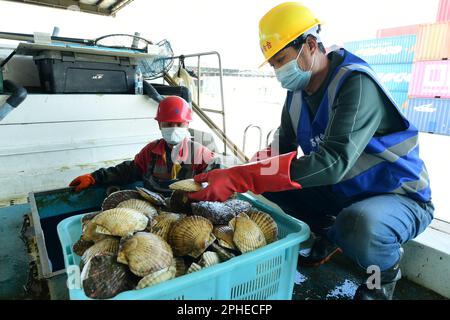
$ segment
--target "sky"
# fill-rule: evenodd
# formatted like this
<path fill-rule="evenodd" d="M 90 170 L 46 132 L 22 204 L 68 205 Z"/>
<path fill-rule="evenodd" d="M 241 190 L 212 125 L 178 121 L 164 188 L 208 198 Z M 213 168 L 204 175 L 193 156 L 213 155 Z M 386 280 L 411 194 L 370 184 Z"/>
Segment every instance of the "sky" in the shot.
<path fill-rule="evenodd" d="M 164 39 L 169 39 L 176 54 L 186 54 L 210 51 L 217 51 L 221 54 L 224 67 L 229 68 L 257 69 L 263 59 L 259 46 L 258 33 L 258 24 L 261 17 L 270 9 L 283 1 L 265 0 L 228 0 L 224 1 L 210 0 L 135 0 L 123 9 L 114 17 L 105 17 L 79 12 L 12 3 L 7 1 L 0 1 L 0 31 L 25 33 L 42 32 L 51 33 L 54 26 L 60 27 L 60 36 L 88 38 L 93 38 L 112 33 L 133 33 L 137 30 L 143 36 L 155 42 Z M 377 29 L 391 27 L 434 22 L 436 17 L 438 0 L 342 0 L 338 1 L 328 0 L 304 0 L 303 2 L 324 22 L 322 39 L 325 45 L 340 44 L 347 41 L 375 38 Z"/>

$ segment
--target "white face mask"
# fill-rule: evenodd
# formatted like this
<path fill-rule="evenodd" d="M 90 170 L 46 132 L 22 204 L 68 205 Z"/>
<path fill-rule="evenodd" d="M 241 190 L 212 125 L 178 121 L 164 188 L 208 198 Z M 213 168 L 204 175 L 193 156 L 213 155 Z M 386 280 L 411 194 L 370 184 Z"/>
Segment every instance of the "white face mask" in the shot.
<path fill-rule="evenodd" d="M 169 127 L 167 128 L 161 128 L 161 131 L 163 139 L 169 144 L 173 145 L 177 145 L 178 144 L 186 138 L 191 138 L 191 136 L 187 128 L 179 127 Z"/>

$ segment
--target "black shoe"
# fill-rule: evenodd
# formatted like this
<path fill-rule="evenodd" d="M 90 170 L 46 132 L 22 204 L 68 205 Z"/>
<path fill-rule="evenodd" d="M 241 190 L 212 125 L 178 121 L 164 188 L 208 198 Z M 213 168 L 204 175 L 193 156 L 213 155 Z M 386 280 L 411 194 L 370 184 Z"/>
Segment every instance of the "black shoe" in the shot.
<path fill-rule="evenodd" d="M 382 272 L 380 276 L 380 288 L 374 288 L 370 289 L 367 283 L 360 285 L 356 291 L 354 298 L 354 300 L 392 300 L 396 285 L 397 281 L 401 279 L 400 261 L 403 254 L 403 248 L 401 251 L 400 258 L 396 264 L 391 268 Z"/>
<path fill-rule="evenodd" d="M 298 261 L 301 266 L 316 267 L 321 265 L 327 262 L 336 254 L 342 252 L 342 250 L 328 239 L 326 236 L 319 236 L 315 241 L 308 256 L 299 255 Z"/>

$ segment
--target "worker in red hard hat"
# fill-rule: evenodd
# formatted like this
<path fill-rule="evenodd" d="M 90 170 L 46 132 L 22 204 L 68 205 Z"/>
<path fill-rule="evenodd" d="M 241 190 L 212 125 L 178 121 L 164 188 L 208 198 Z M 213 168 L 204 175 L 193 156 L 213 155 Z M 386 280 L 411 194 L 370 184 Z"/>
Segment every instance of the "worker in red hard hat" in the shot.
<path fill-rule="evenodd" d="M 127 184 L 142 180 L 145 188 L 167 195 L 172 191 L 167 186 L 177 180 L 192 178 L 195 175 L 218 167 L 216 155 L 206 147 L 192 140 L 188 127 L 192 119 L 192 111 L 189 105 L 183 98 L 176 96 L 169 96 L 162 100 L 159 104 L 155 120 L 157 120 L 163 138 L 148 143 L 131 161 L 125 161 L 113 167 L 99 169 L 91 173 L 79 176 L 70 183 L 70 187 L 75 187 L 75 191 L 80 191 L 94 185 L 106 185 Z"/>

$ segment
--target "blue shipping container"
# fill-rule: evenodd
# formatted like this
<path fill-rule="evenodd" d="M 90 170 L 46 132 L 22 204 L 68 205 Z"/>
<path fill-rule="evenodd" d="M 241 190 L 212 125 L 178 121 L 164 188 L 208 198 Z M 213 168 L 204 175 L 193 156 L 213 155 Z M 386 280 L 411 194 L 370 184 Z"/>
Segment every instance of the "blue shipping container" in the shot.
<path fill-rule="evenodd" d="M 383 84 L 389 91 L 394 92 L 408 92 L 409 84 L 411 80 L 412 68 L 413 64 L 384 64 L 382 65 L 372 65 L 373 70 L 377 73 L 378 77 Z"/>
<path fill-rule="evenodd" d="M 393 64 L 412 63 L 414 58 L 414 52 L 416 40 L 416 35 L 409 35 L 407 36 L 403 36 L 366 40 L 350 42 L 344 43 L 344 48 L 363 59 L 370 64 Z"/>
<path fill-rule="evenodd" d="M 392 97 L 397 104 L 399 108 L 400 109 L 404 112 L 408 102 L 408 93 L 406 92 L 392 92 L 390 93 Z"/>
<path fill-rule="evenodd" d="M 404 113 L 410 122 L 416 126 L 421 132 L 427 132 L 445 135 L 450 135 L 450 99 L 409 99 L 407 105 L 406 109 L 404 109 Z"/>

